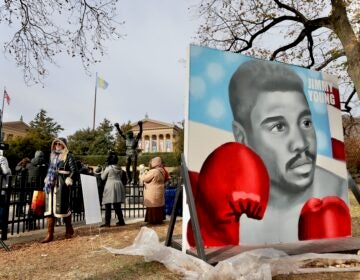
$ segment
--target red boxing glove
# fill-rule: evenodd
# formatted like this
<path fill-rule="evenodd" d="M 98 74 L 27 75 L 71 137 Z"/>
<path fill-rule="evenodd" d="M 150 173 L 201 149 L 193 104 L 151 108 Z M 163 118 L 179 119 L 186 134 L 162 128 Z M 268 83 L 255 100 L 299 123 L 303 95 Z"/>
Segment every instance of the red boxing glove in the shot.
<path fill-rule="evenodd" d="M 327 196 L 322 199 L 314 198 L 309 199 L 304 205 L 301 211 L 298 226 L 298 236 L 299 240 L 323 239 L 328 238 L 333 238 L 351 236 L 351 218 L 349 208 L 345 202 L 340 198 L 336 196 Z"/>
<path fill-rule="evenodd" d="M 268 202 L 270 181 L 268 173 L 264 164 L 260 157 L 248 147 L 242 144 L 235 142 L 230 142 L 222 145 L 213 151 L 204 162 L 199 175 L 195 201 L 200 228 L 204 246 L 211 247 L 216 246 L 239 245 L 239 218 L 245 212 L 249 218 L 262 219 Z M 188 225 L 188 242 L 192 245 L 193 239 L 191 225 Z"/>

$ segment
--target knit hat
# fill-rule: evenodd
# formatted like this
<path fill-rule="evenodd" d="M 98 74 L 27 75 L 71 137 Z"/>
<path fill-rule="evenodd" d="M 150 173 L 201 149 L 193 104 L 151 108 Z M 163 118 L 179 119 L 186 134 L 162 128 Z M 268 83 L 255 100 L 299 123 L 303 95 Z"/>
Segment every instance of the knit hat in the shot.
<path fill-rule="evenodd" d="M 67 140 L 65 138 L 61 137 L 57 139 L 61 142 L 63 142 L 64 146 L 68 147 L 67 146 Z"/>
<path fill-rule="evenodd" d="M 40 150 L 38 150 L 35 152 L 35 156 L 33 157 L 37 158 L 44 157 L 44 153 Z"/>
<path fill-rule="evenodd" d="M 156 167 L 161 166 L 162 162 L 161 158 L 159 157 L 155 157 L 152 159 L 151 160 L 150 164 L 151 168 L 152 168 Z"/>

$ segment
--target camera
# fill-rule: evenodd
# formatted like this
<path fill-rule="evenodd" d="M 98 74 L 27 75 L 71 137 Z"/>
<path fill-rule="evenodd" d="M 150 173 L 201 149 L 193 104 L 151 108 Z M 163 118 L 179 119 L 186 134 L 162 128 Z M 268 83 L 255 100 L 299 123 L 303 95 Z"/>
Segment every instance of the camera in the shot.
<path fill-rule="evenodd" d="M 9 148 L 9 144 L 4 143 L 0 142 L 0 150 L 8 150 Z"/>

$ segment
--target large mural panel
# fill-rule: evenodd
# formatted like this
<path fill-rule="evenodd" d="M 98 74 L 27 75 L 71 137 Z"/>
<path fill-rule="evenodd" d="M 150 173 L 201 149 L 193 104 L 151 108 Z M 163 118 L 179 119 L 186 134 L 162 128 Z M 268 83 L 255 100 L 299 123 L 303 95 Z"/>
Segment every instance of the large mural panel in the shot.
<path fill-rule="evenodd" d="M 344 152 L 338 84 L 333 76 L 291 65 L 257 59 L 243 55 L 191 45 L 189 55 L 189 88 L 187 97 L 185 117 L 185 156 L 189 173 L 204 245 L 208 247 L 244 244 L 263 244 L 338 237 L 351 236 L 351 221 L 348 203 L 347 175 Z M 183 232 L 183 249 L 194 246 L 193 234 L 185 196 L 184 195 Z"/>

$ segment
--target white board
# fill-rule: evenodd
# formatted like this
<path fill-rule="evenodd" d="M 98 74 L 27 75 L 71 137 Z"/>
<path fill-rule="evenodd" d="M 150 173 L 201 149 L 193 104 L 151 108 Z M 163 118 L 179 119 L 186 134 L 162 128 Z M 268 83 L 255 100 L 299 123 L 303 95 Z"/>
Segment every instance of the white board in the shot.
<path fill-rule="evenodd" d="M 101 209 L 100 203 L 99 200 L 98 189 L 96 179 L 96 177 L 88 175 L 80 174 L 81 181 L 82 187 L 83 199 L 84 203 L 85 217 L 86 224 L 91 224 L 98 223 L 102 222 Z"/>

